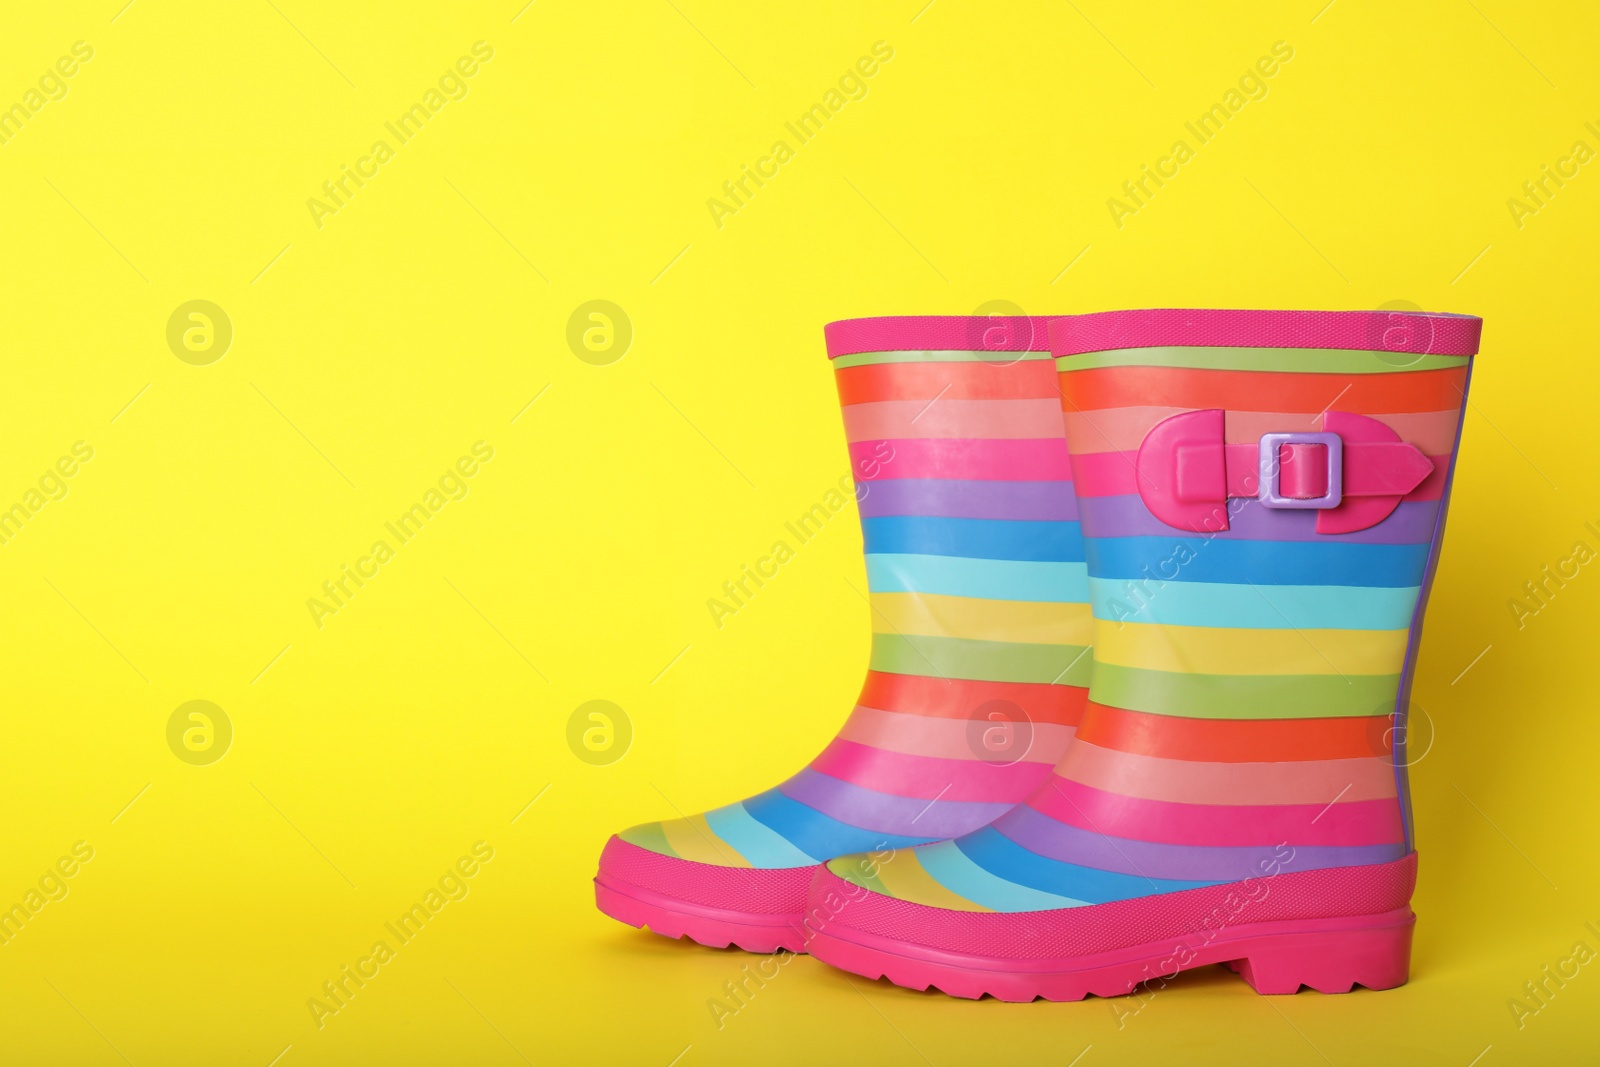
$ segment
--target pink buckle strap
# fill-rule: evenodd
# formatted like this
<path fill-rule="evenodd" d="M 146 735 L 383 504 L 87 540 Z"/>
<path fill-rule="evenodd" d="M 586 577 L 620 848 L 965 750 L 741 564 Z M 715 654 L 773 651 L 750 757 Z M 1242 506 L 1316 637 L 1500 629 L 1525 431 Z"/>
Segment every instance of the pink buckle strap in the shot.
<path fill-rule="evenodd" d="M 1317 508 L 1316 531 L 1327 535 L 1357 532 L 1382 522 L 1433 470 L 1433 461 L 1380 420 L 1338 410 L 1323 413 L 1321 433 L 1268 433 L 1256 444 L 1226 444 L 1226 411 L 1210 408 L 1172 416 L 1150 429 L 1135 456 L 1139 495 L 1154 516 L 1174 528 L 1195 532 L 1218 532 L 1229 528 L 1228 498 L 1255 498 L 1268 508 Z"/>

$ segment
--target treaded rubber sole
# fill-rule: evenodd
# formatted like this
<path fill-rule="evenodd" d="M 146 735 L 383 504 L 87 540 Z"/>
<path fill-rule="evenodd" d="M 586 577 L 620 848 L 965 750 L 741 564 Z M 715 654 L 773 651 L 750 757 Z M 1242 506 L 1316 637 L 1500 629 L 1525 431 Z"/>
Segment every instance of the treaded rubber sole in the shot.
<path fill-rule="evenodd" d="M 1243 924 L 1229 929 L 1132 946 L 1090 956 L 1040 960 L 986 958 L 955 953 L 887 938 L 831 922 L 825 932 L 808 928 L 808 949 L 820 961 L 870 979 L 885 978 L 897 985 L 916 990 L 936 989 L 959 998 L 979 999 L 986 995 L 1005 1001 L 1078 1001 L 1089 995 L 1111 997 L 1131 994 L 1141 985 L 1159 985 L 1182 971 L 1222 963 L 1238 974 L 1259 994 L 1293 994 L 1305 986 L 1324 993 L 1345 993 L 1358 985 L 1377 990 L 1396 987 L 1407 982 L 1414 915 L 1408 906 L 1384 914 Z"/>
<path fill-rule="evenodd" d="M 752 953 L 772 953 L 782 949 L 796 953 L 806 953 L 802 914 L 760 914 L 717 909 L 680 900 L 624 883 L 617 884 L 596 876 L 595 881 L 596 905 L 601 912 L 623 923 L 674 939 L 687 938 L 701 945 L 714 948 L 736 947 Z"/>

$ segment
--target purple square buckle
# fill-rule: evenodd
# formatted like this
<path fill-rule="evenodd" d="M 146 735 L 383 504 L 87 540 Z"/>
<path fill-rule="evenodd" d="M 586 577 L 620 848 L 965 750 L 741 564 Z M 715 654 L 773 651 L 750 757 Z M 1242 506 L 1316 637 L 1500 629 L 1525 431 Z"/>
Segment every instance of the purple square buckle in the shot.
<path fill-rule="evenodd" d="M 1263 434 L 1259 444 L 1259 485 L 1258 500 L 1264 507 L 1290 509 L 1329 509 L 1338 507 L 1342 501 L 1342 440 L 1338 434 L 1327 432 L 1287 432 Z M 1280 449 L 1285 444 L 1325 446 L 1327 458 L 1327 490 L 1322 496 L 1311 498 L 1293 498 L 1280 495 L 1280 480 L 1281 468 Z"/>

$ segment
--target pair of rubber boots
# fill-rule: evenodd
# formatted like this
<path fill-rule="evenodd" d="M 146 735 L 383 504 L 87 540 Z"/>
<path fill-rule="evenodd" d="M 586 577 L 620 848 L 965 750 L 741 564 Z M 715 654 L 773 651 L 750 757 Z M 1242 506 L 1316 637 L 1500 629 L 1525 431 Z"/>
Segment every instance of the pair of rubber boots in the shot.
<path fill-rule="evenodd" d="M 1397 987 L 1408 979 L 1416 863 L 1403 738 L 1426 595 L 1435 571 L 1480 318 L 1426 313 L 1144 310 L 1055 318 L 890 317 L 837 322 L 826 328 L 857 485 L 873 620 L 870 669 L 857 704 L 836 739 L 801 772 L 768 792 L 701 815 L 636 826 L 608 841 L 595 880 L 598 907 L 624 923 L 715 946 L 802 951 L 856 974 L 964 997 L 1067 1000 L 1124 994 L 1193 967 L 1224 962 L 1262 994 Z"/>

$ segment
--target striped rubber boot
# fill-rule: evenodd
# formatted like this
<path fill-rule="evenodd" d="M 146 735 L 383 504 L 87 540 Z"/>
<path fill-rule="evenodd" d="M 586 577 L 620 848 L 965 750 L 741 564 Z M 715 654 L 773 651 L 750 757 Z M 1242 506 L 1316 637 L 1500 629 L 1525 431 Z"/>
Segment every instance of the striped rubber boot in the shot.
<path fill-rule="evenodd" d="M 608 840 L 600 860 L 595 892 L 599 910 L 627 924 L 720 947 L 733 944 L 751 951 L 803 950 L 802 910 L 816 864 L 843 853 L 901 848 L 965 833 L 989 823 L 1034 791 L 1067 748 L 1083 710 L 1090 662 L 1086 577 L 1056 375 L 1042 318 L 890 317 L 832 323 L 827 329 L 861 512 L 873 633 L 870 668 L 857 704 L 836 739 L 803 770 L 769 792 L 702 814 L 636 826 Z"/>
<path fill-rule="evenodd" d="M 886 856 L 837 858 L 818 873 L 806 910 L 813 955 L 858 974 L 967 997 L 1068 1000 L 1129 993 L 1201 964 L 1226 963 L 1262 994 L 1397 987 L 1408 975 L 1416 862 L 1402 740 L 1426 595 L 1436 565 L 1479 318 L 1423 314 L 1158 310 L 1088 315 L 1051 323 L 1087 555 L 1094 624 L 1094 671 L 1088 704 L 1072 748 L 1037 792 L 990 826 L 959 838 Z"/>

